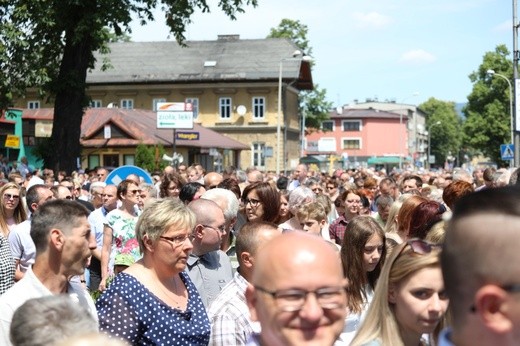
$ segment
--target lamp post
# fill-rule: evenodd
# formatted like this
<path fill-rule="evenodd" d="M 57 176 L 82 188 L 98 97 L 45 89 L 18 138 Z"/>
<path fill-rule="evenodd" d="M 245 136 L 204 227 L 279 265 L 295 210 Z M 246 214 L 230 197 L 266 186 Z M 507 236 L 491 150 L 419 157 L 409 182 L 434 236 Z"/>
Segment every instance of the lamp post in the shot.
<path fill-rule="evenodd" d="M 514 144 L 514 130 L 513 123 L 514 119 L 513 110 L 513 91 L 512 84 L 508 78 L 504 75 L 495 72 L 494 70 L 490 69 L 491 70 L 487 70 L 487 74 L 491 76 L 495 76 L 499 77 L 503 79 L 508 83 L 509 91 L 509 97 L 510 119 L 510 124 L 511 140 L 511 144 Z M 512 159 L 510 163 L 510 167 L 514 167 L 514 159 Z M 516 149 L 515 147 L 515 151 L 516 153 Z"/>
<path fill-rule="evenodd" d="M 431 166 L 430 160 L 431 152 L 431 130 L 433 127 L 441 124 L 441 121 L 437 121 L 428 128 L 428 149 L 427 156 L 428 170 L 430 170 Z"/>
<path fill-rule="evenodd" d="M 301 62 L 302 61 L 309 61 L 310 57 L 303 55 L 301 51 L 295 50 L 291 58 L 282 58 L 279 63 L 278 91 L 277 117 L 277 128 L 276 151 L 276 173 L 278 177 L 280 174 L 281 168 L 280 164 L 281 162 L 280 158 L 281 154 L 281 149 L 282 145 L 280 144 L 281 136 L 282 112 L 282 87 L 283 61 L 292 61 L 296 60 Z"/>

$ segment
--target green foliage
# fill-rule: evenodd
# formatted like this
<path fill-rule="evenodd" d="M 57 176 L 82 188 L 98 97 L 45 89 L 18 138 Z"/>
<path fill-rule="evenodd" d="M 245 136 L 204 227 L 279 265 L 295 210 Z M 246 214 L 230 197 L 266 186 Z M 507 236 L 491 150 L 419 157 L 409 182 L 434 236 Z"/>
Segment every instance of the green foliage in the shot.
<path fill-rule="evenodd" d="M 280 23 L 277 28 L 271 28 L 270 33 L 266 38 L 287 38 L 293 41 L 306 55 L 311 56 L 312 54 L 312 48 L 307 37 L 308 31 L 308 26 L 303 24 L 298 20 L 295 21 L 290 19 L 283 19 Z"/>
<path fill-rule="evenodd" d="M 140 167 L 150 172 L 158 170 L 162 170 L 166 167 L 167 163 L 161 159 L 165 151 L 162 145 L 151 146 L 147 146 L 141 143 L 137 146 L 135 156 L 135 164 Z"/>
<path fill-rule="evenodd" d="M 306 129 L 319 129 L 323 121 L 329 119 L 329 111 L 332 107 L 332 103 L 326 100 L 326 89 L 320 89 L 316 83 L 313 90 L 301 92 L 299 98 L 300 107 L 299 114 L 305 114 L 305 125 Z M 277 28 L 271 28 L 270 33 L 266 38 L 287 38 L 293 41 L 300 49 L 304 54 L 310 56 L 312 52 L 312 48 L 307 37 L 308 31 L 308 27 L 297 20 L 283 19 Z M 311 62 L 311 68 L 315 63 Z"/>
<path fill-rule="evenodd" d="M 512 80 L 513 70 L 510 54 L 505 45 L 498 45 L 493 52 L 486 52 L 482 63 L 477 70 L 470 74 L 469 78 L 473 84 L 473 89 L 468 98 L 468 103 L 463 111 L 467 117 L 463 127 L 464 131 L 463 144 L 472 150 L 481 153 L 500 165 L 504 161 L 501 161 L 499 148 L 501 144 L 510 143 L 510 102 L 509 85 L 505 79 L 497 75 L 491 76 L 486 73 L 490 69 Z"/>
<path fill-rule="evenodd" d="M 427 114 L 426 127 L 430 133 L 430 147 L 431 154 L 435 156 L 435 165 L 442 165 L 448 155 L 452 155 L 457 157 L 461 148 L 462 138 L 461 129 L 462 123 L 455 109 L 455 103 L 438 100 L 434 98 L 429 99 L 418 107 Z"/>

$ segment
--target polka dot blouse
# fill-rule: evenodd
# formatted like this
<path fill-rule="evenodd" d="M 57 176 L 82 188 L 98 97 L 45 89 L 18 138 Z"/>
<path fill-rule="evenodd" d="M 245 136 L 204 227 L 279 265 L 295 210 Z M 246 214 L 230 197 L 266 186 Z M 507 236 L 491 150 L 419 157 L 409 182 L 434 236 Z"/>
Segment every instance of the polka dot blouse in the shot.
<path fill-rule="evenodd" d="M 188 302 L 186 311 L 181 311 L 173 308 L 160 300 L 134 277 L 125 273 L 120 273 L 110 285 L 106 292 L 100 297 L 96 304 L 99 318 L 100 330 L 115 338 L 123 339 L 133 345 L 208 345 L 210 333 L 210 324 L 202 301 L 195 287 L 186 273 L 181 272 L 180 276 L 188 290 Z"/>

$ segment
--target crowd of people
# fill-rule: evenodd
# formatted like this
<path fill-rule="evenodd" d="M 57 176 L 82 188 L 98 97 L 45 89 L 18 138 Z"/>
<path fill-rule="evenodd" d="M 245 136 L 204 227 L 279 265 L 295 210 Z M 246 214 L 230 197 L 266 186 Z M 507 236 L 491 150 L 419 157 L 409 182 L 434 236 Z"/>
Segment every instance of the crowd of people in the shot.
<path fill-rule="evenodd" d="M 520 344 L 520 287 L 516 245 L 520 238 L 520 189 L 517 185 L 520 171 L 488 168 L 470 173 L 462 168 L 449 172 L 383 171 L 364 168 L 321 173 L 299 164 L 289 176 L 263 172 L 253 167 L 244 171 L 228 166 L 221 172 L 206 172 L 201 165 L 180 165 L 152 173 L 153 185 L 132 173 L 116 186 L 105 182 L 109 172 L 102 167 L 70 174 L 49 170 L 0 173 L 0 344 L 11 345 L 87 344 L 128 345 L 509 345 Z"/>

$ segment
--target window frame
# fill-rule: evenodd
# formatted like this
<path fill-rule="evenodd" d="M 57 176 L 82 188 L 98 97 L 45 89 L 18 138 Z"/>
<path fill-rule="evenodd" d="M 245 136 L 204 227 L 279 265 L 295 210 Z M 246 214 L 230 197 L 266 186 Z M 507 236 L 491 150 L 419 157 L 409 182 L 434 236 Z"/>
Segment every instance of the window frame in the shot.
<path fill-rule="evenodd" d="M 134 99 L 121 99 L 120 102 L 120 108 L 123 109 L 134 109 Z M 124 106 L 124 103 L 129 103 L 130 105 L 130 107 L 127 106 L 129 105 Z"/>
<path fill-rule="evenodd" d="M 220 120 L 231 120 L 232 108 L 232 98 L 230 97 L 219 97 L 219 112 Z M 227 114 L 222 114 L 225 113 Z"/>
<path fill-rule="evenodd" d="M 362 138 L 360 137 L 343 137 L 341 141 L 341 148 L 344 150 L 361 150 L 363 147 Z M 358 143 L 358 147 L 356 148 L 348 148 L 345 144 L 346 141 L 357 141 Z"/>
<path fill-rule="evenodd" d="M 266 108 L 266 98 L 262 96 L 256 96 L 252 97 L 252 116 L 253 120 L 259 121 L 261 120 L 265 120 Z M 256 115 L 261 112 L 261 116 Z M 257 101 L 262 101 L 259 103 L 255 102 Z"/>
<path fill-rule="evenodd" d="M 342 131 L 345 132 L 361 132 L 362 130 L 362 121 L 360 120 L 342 120 Z M 358 129 L 345 129 L 345 125 L 348 124 L 358 124 Z"/>

